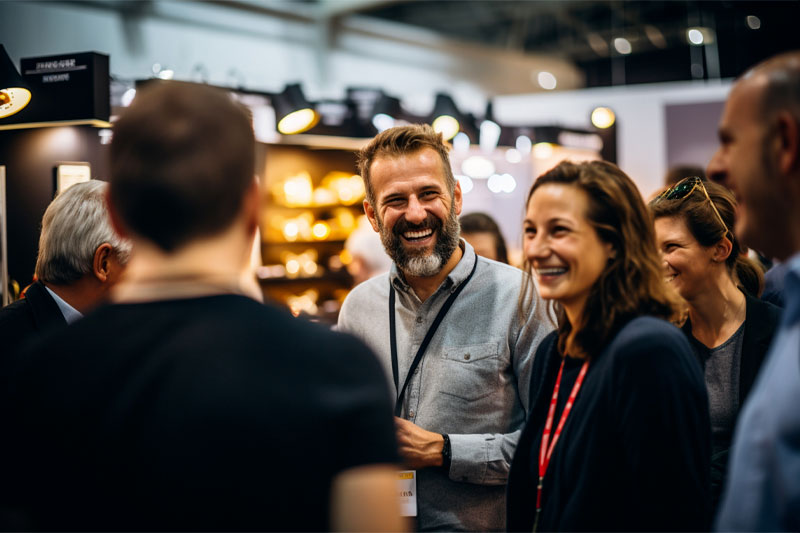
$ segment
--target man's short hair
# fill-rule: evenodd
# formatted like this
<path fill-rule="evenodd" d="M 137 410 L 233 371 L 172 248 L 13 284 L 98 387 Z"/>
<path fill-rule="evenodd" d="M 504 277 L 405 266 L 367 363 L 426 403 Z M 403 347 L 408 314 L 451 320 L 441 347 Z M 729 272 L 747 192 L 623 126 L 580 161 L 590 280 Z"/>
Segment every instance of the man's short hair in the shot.
<path fill-rule="evenodd" d="M 767 83 L 761 97 L 761 111 L 763 120 L 770 120 L 778 111 L 789 111 L 796 122 L 800 125 L 800 51 L 793 51 L 780 54 L 763 61 L 748 71 L 742 78 L 746 78 L 763 73 L 767 79 Z"/>
<path fill-rule="evenodd" d="M 108 183 L 93 180 L 74 185 L 56 197 L 47 208 L 43 217 L 35 272 L 37 277 L 41 281 L 57 285 L 67 285 L 73 283 L 92 271 L 95 252 L 104 243 L 110 244 L 122 264 L 127 262 L 131 247 L 128 241 L 119 237 L 111 226 L 105 201 L 105 194 Z"/>
<path fill-rule="evenodd" d="M 172 252 L 195 239 L 219 234 L 231 225 L 240 211 L 245 193 L 254 181 L 255 142 L 249 114 L 223 90 L 201 85 L 176 82 L 153 82 L 139 91 L 132 104 L 115 124 L 111 150 L 111 203 L 126 230 L 153 243 L 166 252 Z"/>
<path fill-rule="evenodd" d="M 424 124 L 416 124 L 390 128 L 380 133 L 358 153 L 358 167 L 365 184 L 367 202 L 374 206 L 375 202 L 374 190 L 371 183 L 370 168 L 375 159 L 386 157 L 397 157 L 412 154 L 424 148 L 430 148 L 438 152 L 441 158 L 448 191 L 452 198 L 455 187 L 455 179 L 450 165 L 449 154 L 450 147 L 443 139 L 441 133 L 436 133 L 430 125 Z"/>

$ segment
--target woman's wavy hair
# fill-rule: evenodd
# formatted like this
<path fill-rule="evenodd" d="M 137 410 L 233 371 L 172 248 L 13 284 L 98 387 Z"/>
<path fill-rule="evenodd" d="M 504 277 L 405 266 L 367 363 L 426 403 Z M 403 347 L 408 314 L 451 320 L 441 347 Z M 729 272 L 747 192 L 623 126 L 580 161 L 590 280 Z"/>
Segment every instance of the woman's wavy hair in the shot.
<path fill-rule="evenodd" d="M 555 184 L 575 187 L 584 191 L 589 201 L 586 217 L 603 242 L 611 244 L 614 253 L 592 288 L 584 310 L 582 324 L 569 324 L 562 306 L 553 300 L 550 305 L 558 320 L 558 347 L 562 354 L 567 353 L 567 340 L 573 328 L 580 328 L 573 338 L 578 351 L 590 358 L 598 354 L 627 322 L 641 315 L 649 315 L 677 322 L 680 314 L 680 299 L 664 282 L 662 265 L 656 244 L 652 218 L 634 182 L 614 164 L 602 161 L 576 163 L 565 161 L 540 176 L 533 185 L 528 195 L 526 206 L 537 189 L 544 185 Z M 526 259 L 524 269 L 532 273 L 532 264 Z M 525 290 L 532 290 L 529 283 Z"/>
<path fill-rule="evenodd" d="M 715 245 L 725 238 L 729 239 L 732 245 L 731 252 L 724 262 L 732 278 L 741 288 L 753 296 L 758 297 L 763 289 L 764 278 L 763 271 L 757 263 L 746 256 L 746 249 L 732 231 L 737 203 L 732 192 L 723 186 L 709 181 L 702 181 L 725 226 L 723 227 L 703 192 L 698 188 L 682 199 L 657 199 L 650 203 L 650 209 L 655 219 L 667 217 L 678 217 L 684 221 L 689 231 L 702 247 L 709 247 Z"/>

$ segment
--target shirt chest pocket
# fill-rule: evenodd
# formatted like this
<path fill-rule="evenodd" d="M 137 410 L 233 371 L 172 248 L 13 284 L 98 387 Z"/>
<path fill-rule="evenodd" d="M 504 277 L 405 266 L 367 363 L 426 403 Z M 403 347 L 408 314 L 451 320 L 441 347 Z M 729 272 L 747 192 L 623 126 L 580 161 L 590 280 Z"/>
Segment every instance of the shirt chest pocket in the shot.
<path fill-rule="evenodd" d="M 496 343 L 481 344 L 445 347 L 443 354 L 443 380 L 440 391 L 445 394 L 469 401 L 477 400 L 496 392 L 499 379 L 499 367 L 498 348 Z"/>

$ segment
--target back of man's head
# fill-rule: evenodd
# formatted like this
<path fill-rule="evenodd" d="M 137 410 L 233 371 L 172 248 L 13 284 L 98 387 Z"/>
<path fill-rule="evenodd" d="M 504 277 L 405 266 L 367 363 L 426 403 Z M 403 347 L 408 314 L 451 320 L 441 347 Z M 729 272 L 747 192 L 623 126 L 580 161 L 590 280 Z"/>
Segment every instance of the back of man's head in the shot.
<path fill-rule="evenodd" d="M 166 252 L 173 252 L 196 239 L 216 235 L 229 228 L 241 210 L 243 197 L 254 181 L 255 143 L 249 115 L 242 106 L 233 101 L 225 91 L 207 86 L 176 82 L 154 82 L 139 91 L 133 103 L 115 124 L 111 152 L 111 204 L 123 228 L 132 235 L 149 241 Z"/>
<path fill-rule="evenodd" d="M 111 226 L 105 202 L 107 183 L 95 180 L 74 185 L 64 192 L 58 195 L 48 207 L 43 217 L 35 272 L 40 281 L 56 285 L 69 285 L 92 271 L 95 252 L 104 243 L 110 244 L 117 255 L 117 259 L 123 264 L 127 261 L 130 251 L 130 243 L 118 236 Z"/>

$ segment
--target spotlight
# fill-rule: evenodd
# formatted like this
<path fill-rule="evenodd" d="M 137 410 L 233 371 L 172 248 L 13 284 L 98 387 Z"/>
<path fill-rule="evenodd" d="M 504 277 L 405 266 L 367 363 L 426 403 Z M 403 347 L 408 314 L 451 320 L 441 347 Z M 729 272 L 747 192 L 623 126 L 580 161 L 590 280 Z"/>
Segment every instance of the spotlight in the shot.
<path fill-rule="evenodd" d="M 439 92 L 436 97 L 433 114 L 434 119 L 432 122 L 432 126 L 435 131 L 442 134 L 444 140 L 450 140 L 459 132 L 460 128 L 458 119 L 461 115 L 454 102 L 450 96 Z"/>
<path fill-rule="evenodd" d="M 291 84 L 286 86 L 283 92 L 271 96 L 272 104 L 275 110 L 277 121 L 277 128 L 280 133 L 288 135 L 302 133 L 314 127 L 319 120 L 320 116 L 304 96 L 301 88 L 299 84 Z"/>
<path fill-rule="evenodd" d="M 382 93 L 376 101 L 372 111 L 372 123 L 379 133 L 394 126 L 400 113 L 400 102 L 398 98 L 392 97 Z"/>
<path fill-rule="evenodd" d="M 484 120 L 480 123 L 480 129 L 479 144 L 482 151 L 489 153 L 493 151 L 497 147 L 501 132 L 501 128 L 494 119 L 493 112 L 493 106 L 491 101 L 488 101 Z"/>
<path fill-rule="evenodd" d="M 594 126 L 601 129 L 607 129 L 615 123 L 615 113 L 609 107 L 596 107 L 591 114 L 591 121 Z"/>
<path fill-rule="evenodd" d="M 6 51 L 3 45 L 0 44 L 0 119 L 15 114 L 27 106 L 31 99 L 31 95 L 30 88 L 17 71 Z"/>

